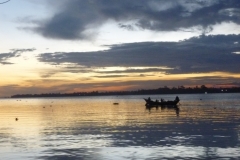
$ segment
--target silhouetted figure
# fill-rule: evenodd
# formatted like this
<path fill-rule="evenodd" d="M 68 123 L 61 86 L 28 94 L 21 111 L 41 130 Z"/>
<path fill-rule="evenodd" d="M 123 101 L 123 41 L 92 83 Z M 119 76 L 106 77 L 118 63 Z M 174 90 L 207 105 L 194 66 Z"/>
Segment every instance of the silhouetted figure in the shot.
<path fill-rule="evenodd" d="M 152 98 L 148 97 L 148 101 L 151 101 L 151 99 Z"/>
<path fill-rule="evenodd" d="M 179 102 L 180 100 L 178 96 L 176 96 L 175 101 Z"/>

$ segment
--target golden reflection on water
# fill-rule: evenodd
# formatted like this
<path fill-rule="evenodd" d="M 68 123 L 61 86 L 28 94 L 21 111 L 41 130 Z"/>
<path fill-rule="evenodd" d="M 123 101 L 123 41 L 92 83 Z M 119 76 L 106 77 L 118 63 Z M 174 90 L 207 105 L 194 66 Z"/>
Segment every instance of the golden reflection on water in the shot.
<path fill-rule="evenodd" d="M 96 127 L 104 127 L 137 126 L 152 124 L 164 124 L 181 123 L 199 121 L 224 122 L 231 120 L 238 120 L 240 115 L 240 108 L 229 108 L 222 106 L 213 106 L 215 105 L 196 107 L 186 106 L 182 103 L 179 111 L 170 108 L 154 108 L 148 109 L 144 106 L 144 102 L 142 101 L 127 102 L 123 100 L 118 100 L 119 105 L 113 105 L 114 100 L 110 99 L 102 99 L 100 98 L 96 100 L 92 99 L 78 99 L 74 98 L 64 99 L 45 99 L 9 99 L 1 101 L 1 120 L 0 122 L 1 128 L 7 128 L 14 134 L 20 135 L 20 133 L 25 136 L 34 134 L 35 135 L 40 133 L 42 129 L 51 127 L 56 128 L 66 127 L 69 128 L 84 128 L 88 127 L 91 128 L 93 124 Z M 199 106 L 199 102 L 194 105 Z"/>
<path fill-rule="evenodd" d="M 1 153 L 8 153 L 5 158 L 15 158 L 20 151 L 26 155 L 23 159 L 28 159 L 30 154 L 35 154 L 39 156 L 48 156 L 49 159 L 54 157 L 51 153 L 59 152 L 59 154 L 74 154 L 75 150 L 84 149 L 82 155 L 91 156 L 85 153 L 92 150 L 85 148 L 100 148 L 94 156 L 106 157 L 110 159 L 107 152 L 112 152 L 112 156 L 121 154 L 115 147 L 126 147 L 125 151 L 121 149 L 123 154 L 136 152 L 136 157 L 143 156 L 147 158 L 159 157 L 159 154 L 166 158 L 182 157 L 181 152 L 187 152 L 189 156 L 198 157 L 205 156 L 205 149 L 222 148 L 222 152 L 229 153 L 230 157 L 240 151 L 240 141 L 239 137 L 240 129 L 240 106 L 239 99 L 233 100 L 227 100 L 215 101 L 205 99 L 201 100 L 198 97 L 194 99 L 190 98 L 185 95 L 182 99 L 179 109 L 155 107 L 149 109 L 145 107 L 144 100 L 145 96 L 124 96 L 64 98 L 15 99 L 0 99 L 0 145 Z M 208 151 L 216 157 L 220 156 L 220 151 Z M 144 148 L 145 152 L 138 152 L 137 147 Z M 155 154 L 147 147 L 154 147 Z M 192 146 L 192 154 L 188 151 Z M 232 150 L 224 150 L 224 148 L 232 148 Z M 116 101 L 120 105 L 113 105 Z"/>

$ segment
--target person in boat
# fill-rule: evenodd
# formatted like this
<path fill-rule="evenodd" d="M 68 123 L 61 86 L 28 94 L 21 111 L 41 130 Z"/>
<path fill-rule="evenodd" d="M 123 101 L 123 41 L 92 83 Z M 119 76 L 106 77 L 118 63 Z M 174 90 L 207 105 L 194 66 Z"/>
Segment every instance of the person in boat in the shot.
<path fill-rule="evenodd" d="M 180 100 L 178 96 L 176 96 L 175 101 L 178 101 L 179 103 Z"/>
<path fill-rule="evenodd" d="M 161 100 L 161 102 L 164 102 L 165 101 L 162 97 Z"/>

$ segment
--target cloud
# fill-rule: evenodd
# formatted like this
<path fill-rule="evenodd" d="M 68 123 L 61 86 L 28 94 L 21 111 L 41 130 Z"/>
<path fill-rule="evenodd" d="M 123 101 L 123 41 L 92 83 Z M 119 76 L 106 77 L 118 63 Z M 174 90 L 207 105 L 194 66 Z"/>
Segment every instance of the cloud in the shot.
<path fill-rule="evenodd" d="M 32 52 L 36 50 L 35 48 L 30 48 L 28 49 L 11 49 L 12 53 L 16 54 L 20 54 L 26 52 Z"/>
<path fill-rule="evenodd" d="M 229 35 L 207 36 L 203 35 L 198 37 L 194 37 L 190 39 L 178 42 L 153 42 L 131 43 L 110 46 L 109 50 L 90 52 L 69 52 L 47 53 L 39 54 L 38 60 L 45 63 L 63 65 L 67 63 L 86 68 L 115 67 L 149 67 L 148 71 L 152 70 L 154 72 L 165 72 L 170 74 L 177 73 L 186 73 L 209 72 L 215 72 L 222 71 L 226 72 L 239 73 L 240 63 L 240 55 L 233 53 L 240 50 L 240 43 L 235 43 L 240 41 L 240 35 Z M 121 72 L 126 73 L 135 72 L 140 73 L 142 71 L 129 68 L 129 70 L 121 71 L 108 71 L 113 74 Z M 146 72 L 146 68 L 142 70 Z"/>
<path fill-rule="evenodd" d="M 161 67 L 150 67 L 138 68 L 130 67 L 132 68 L 121 69 L 117 69 L 108 71 L 104 70 L 100 71 L 94 71 L 97 73 L 104 74 L 108 73 L 107 74 L 125 73 L 129 74 L 130 73 L 139 73 L 154 72 L 165 72 L 167 70 L 172 70 L 175 68 Z"/>
<path fill-rule="evenodd" d="M 10 53 L 12 52 L 8 53 L 0 53 L 0 64 L 6 65 L 7 64 L 13 64 L 9 62 L 6 61 L 9 60 L 11 58 L 16 57 L 19 55 L 15 53 Z"/>
<path fill-rule="evenodd" d="M 31 52 L 36 50 L 35 48 L 31 48 L 29 49 L 11 49 L 11 52 L 5 53 L 0 53 L 0 64 L 4 65 L 13 64 L 13 63 L 7 61 L 11 59 L 11 58 L 18 57 L 23 53 L 26 52 Z"/>
<path fill-rule="evenodd" d="M 129 75 L 105 75 L 101 76 L 95 76 L 93 77 L 100 78 L 114 78 L 125 77 L 129 77 Z"/>
<path fill-rule="evenodd" d="M 40 72 L 41 79 L 42 78 L 46 78 L 46 79 L 54 76 L 60 73 L 75 73 L 73 74 L 78 73 L 89 73 L 95 71 L 91 68 L 81 67 L 76 65 L 66 64 L 56 67 L 52 68 L 54 69 L 42 69 Z"/>
<path fill-rule="evenodd" d="M 176 31 L 196 27 L 205 33 L 211 31 L 211 27 L 216 24 L 219 24 L 223 22 L 231 22 L 240 24 L 240 0 L 194 0 L 196 1 L 188 0 L 130 0 L 113 1 L 111 0 L 76 0 L 72 1 L 68 1 L 54 2 L 57 10 L 54 15 L 43 21 L 39 22 L 35 21 L 38 26 L 31 29 L 47 38 L 72 40 L 81 39 L 88 39 L 95 35 L 99 27 L 110 20 L 112 20 L 118 23 L 120 28 L 125 28 L 128 30 L 134 30 L 135 28 L 159 31 Z M 56 4 L 61 3 L 61 6 Z"/>

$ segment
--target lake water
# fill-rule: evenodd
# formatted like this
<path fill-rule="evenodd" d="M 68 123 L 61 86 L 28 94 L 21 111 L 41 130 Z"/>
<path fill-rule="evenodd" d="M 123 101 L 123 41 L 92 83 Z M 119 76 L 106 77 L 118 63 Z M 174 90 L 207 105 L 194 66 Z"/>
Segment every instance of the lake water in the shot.
<path fill-rule="evenodd" d="M 132 96 L 111 96 L 95 97 L 61 98 L 12 99 L 0 99 L 0 160 L 31 160 L 35 159 L 44 160 L 88 159 L 99 160 L 118 160 L 131 159 L 135 160 L 144 159 L 190 159 L 220 159 L 225 160 L 240 159 L 240 94 L 184 94 L 179 96 L 180 100 L 179 110 L 168 108 L 158 108 L 146 109 L 144 99 L 150 95 Z M 151 95 L 152 99 L 161 98 L 173 100 L 176 95 Z M 114 106 L 113 103 L 120 103 Z"/>

